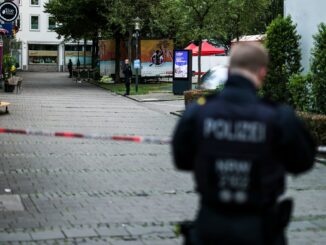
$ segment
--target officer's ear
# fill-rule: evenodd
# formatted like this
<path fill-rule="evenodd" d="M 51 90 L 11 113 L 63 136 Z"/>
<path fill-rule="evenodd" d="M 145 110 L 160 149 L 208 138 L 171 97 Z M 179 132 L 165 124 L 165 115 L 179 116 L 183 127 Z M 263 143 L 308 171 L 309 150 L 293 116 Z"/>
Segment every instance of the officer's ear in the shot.
<path fill-rule="evenodd" d="M 258 73 L 258 77 L 260 81 L 263 81 L 265 78 L 267 74 L 267 67 L 263 67 L 265 66 L 261 67 L 260 68 Z"/>

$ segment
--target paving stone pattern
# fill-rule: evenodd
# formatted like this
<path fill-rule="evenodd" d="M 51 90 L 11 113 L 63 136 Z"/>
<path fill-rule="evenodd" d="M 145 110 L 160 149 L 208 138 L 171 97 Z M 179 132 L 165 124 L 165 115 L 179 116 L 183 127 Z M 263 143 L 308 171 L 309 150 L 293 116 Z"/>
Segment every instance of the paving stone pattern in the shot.
<path fill-rule="evenodd" d="M 16 135 L 0 135 L 0 195 L 6 194 L 3 189 L 10 188 L 13 195 L 19 195 L 25 211 L 0 211 L 0 244 L 59 244 L 164 245 L 182 244 L 181 238 L 176 237 L 173 231 L 175 222 L 194 218 L 196 212 L 198 199 L 193 190 L 193 181 L 190 175 L 175 171 L 171 159 L 171 148 L 166 145 L 139 144 L 122 142 L 38 137 L 28 137 Z M 138 135 L 166 137 L 171 135 L 178 118 L 155 106 L 135 101 L 109 92 L 87 83 L 78 84 L 69 79 L 62 73 L 23 73 L 24 80 L 23 85 L 24 91 L 20 94 L 0 92 L 0 100 L 11 102 L 10 115 L 0 115 L 0 127 L 15 128 L 29 128 L 56 131 L 69 131 L 85 133 L 102 133 L 108 135 Z M 290 193 L 299 202 L 296 206 L 294 221 L 289 228 L 290 244 L 324 244 L 326 225 L 325 165 L 318 165 L 311 173 L 303 177 L 290 179 Z"/>

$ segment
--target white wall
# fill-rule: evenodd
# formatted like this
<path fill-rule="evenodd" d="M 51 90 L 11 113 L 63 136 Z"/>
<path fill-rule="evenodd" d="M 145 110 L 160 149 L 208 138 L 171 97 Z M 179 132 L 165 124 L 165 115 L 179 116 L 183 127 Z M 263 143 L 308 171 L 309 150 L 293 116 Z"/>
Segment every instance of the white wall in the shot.
<path fill-rule="evenodd" d="M 285 12 L 285 16 L 290 15 L 295 23 L 297 23 L 297 31 L 301 36 L 302 62 L 305 72 L 309 71 L 310 65 L 311 50 L 313 46 L 313 36 L 317 33 L 318 29 L 318 25 L 322 22 L 326 22 L 326 0 L 284 0 Z"/>
<path fill-rule="evenodd" d="M 206 72 L 210 69 L 216 66 L 228 67 L 229 63 L 229 56 L 201 56 L 201 72 Z M 192 70 L 196 72 L 198 72 L 198 56 L 193 56 L 192 59 Z"/>
<path fill-rule="evenodd" d="M 57 39 L 57 33 L 48 30 L 48 14 L 44 13 L 44 7 L 45 0 L 40 0 L 40 6 L 30 6 L 30 0 L 23 0 L 20 7 L 21 25 L 21 30 L 17 34 L 17 38 L 23 40 L 28 40 L 32 42 L 49 42 L 58 43 L 62 40 Z M 30 30 L 30 21 L 31 15 L 39 15 L 39 31 L 34 30 Z"/>
<path fill-rule="evenodd" d="M 58 34 L 56 32 L 48 30 L 48 14 L 44 13 L 44 4 L 49 0 L 39 0 L 40 6 L 30 6 L 30 0 L 21 0 L 21 5 L 19 5 L 20 16 L 21 20 L 21 27 L 16 37 L 18 40 L 22 41 L 22 66 L 28 67 L 28 44 L 31 43 L 54 44 L 59 45 L 63 40 L 63 38 L 57 39 Z M 30 28 L 31 24 L 30 23 L 31 15 L 39 15 L 39 30 L 31 30 Z M 59 47 L 59 54 L 58 66 L 63 65 L 63 58 L 60 57 L 62 52 L 62 47 Z"/>

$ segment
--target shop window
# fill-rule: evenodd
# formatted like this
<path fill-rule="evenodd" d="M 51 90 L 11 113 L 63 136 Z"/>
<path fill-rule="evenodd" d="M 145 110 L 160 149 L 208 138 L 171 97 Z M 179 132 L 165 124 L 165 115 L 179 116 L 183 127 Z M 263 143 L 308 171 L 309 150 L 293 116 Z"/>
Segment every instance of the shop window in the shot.
<path fill-rule="evenodd" d="M 41 50 L 56 51 L 58 50 L 58 46 L 57 45 L 43 44 L 29 44 L 29 50 Z"/>
<path fill-rule="evenodd" d="M 48 20 L 48 30 L 54 30 L 56 27 L 56 22 L 54 17 L 49 17 Z"/>
<path fill-rule="evenodd" d="M 57 45 L 37 44 L 30 44 L 28 45 L 29 51 L 29 64 L 52 64 L 56 65 L 58 61 L 57 62 L 58 54 L 58 47 Z"/>
<path fill-rule="evenodd" d="M 30 0 L 30 5 L 33 6 L 40 6 L 39 0 Z"/>
<path fill-rule="evenodd" d="M 19 31 L 20 29 L 21 31 L 21 16 L 20 14 L 16 20 L 16 25 Z"/>
<path fill-rule="evenodd" d="M 49 56 L 30 56 L 29 59 L 29 64 L 57 64 L 57 57 Z"/>
<path fill-rule="evenodd" d="M 30 29 L 33 30 L 39 30 L 39 16 L 34 16 L 36 15 L 32 16 L 31 17 L 31 24 Z"/>

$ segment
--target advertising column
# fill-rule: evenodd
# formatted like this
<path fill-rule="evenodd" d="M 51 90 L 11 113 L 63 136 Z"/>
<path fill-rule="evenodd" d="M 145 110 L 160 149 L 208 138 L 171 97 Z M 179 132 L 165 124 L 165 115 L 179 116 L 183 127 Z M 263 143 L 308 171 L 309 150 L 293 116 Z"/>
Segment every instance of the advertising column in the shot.
<path fill-rule="evenodd" d="M 173 61 L 173 93 L 176 94 L 183 94 L 183 92 L 191 89 L 192 85 L 192 55 L 191 51 L 187 50 L 174 50 Z"/>

